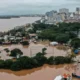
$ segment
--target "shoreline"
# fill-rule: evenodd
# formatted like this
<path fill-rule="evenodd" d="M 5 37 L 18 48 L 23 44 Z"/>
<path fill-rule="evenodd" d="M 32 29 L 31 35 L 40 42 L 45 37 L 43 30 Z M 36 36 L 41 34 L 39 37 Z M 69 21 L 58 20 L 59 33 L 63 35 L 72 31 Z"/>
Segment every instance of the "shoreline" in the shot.
<path fill-rule="evenodd" d="M 16 18 L 27 17 L 41 17 L 43 16 L 31 15 L 24 15 L 26 16 L 23 15 L 21 16 L 0 16 L 0 19 L 9 19 Z"/>
<path fill-rule="evenodd" d="M 11 74 L 11 73 L 18 76 L 21 76 L 33 73 L 36 71 L 38 71 L 45 68 L 49 67 L 50 68 L 55 68 L 59 69 L 64 67 L 65 66 L 69 66 L 70 69 L 71 67 L 72 69 L 73 65 L 72 63 L 68 64 L 64 64 L 54 65 L 44 64 L 43 66 L 31 69 L 25 69 L 18 71 L 13 71 L 9 69 L 0 69 L 0 73 L 3 72 L 5 72 Z"/>

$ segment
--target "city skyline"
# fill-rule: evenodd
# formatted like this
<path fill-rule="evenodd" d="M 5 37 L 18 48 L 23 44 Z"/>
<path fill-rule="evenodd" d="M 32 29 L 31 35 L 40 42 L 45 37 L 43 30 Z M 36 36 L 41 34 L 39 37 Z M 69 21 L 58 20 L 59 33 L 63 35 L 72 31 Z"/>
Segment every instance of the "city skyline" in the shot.
<path fill-rule="evenodd" d="M 36 1 L 31 0 L 27 1 L 28 0 L 13 0 L 15 1 L 11 0 L 2 0 L 4 1 L 0 0 L 0 15 L 17 15 L 32 14 L 44 14 L 48 11 L 53 10 L 59 10 L 61 8 L 67 8 L 71 11 L 75 11 L 76 6 L 77 7 L 80 7 L 80 0 L 58 0 L 60 1 L 56 0 L 55 1 L 53 0 L 34 0 Z"/>

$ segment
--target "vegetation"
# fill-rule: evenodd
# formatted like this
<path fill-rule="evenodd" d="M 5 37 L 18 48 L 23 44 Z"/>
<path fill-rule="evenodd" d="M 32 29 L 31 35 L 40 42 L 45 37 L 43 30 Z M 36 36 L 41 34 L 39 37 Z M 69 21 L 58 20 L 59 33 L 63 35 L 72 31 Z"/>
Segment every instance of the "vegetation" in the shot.
<path fill-rule="evenodd" d="M 9 59 L 9 60 L 4 61 L 4 66 L 5 64 L 4 68 L 6 69 L 10 69 L 12 64 L 13 64 L 13 61 Z"/>
<path fill-rule="evenodd" d="M 14 71 L 18 71 L 24 69 L 30 69 L 34 68 L 39 67 L 45 64 L 53 65 L 57 64 L 55 65 L 67 63 L 72 63 L 73 61 L 72 56 L 66 57 L 59 56 L 57 57 L 53 57 L 53 56 L 49 58 L 45 57 L 42 53 L 37 53 L 36 56 L 29 58 L 31 57 L 24 56 L 19 58 L 14 61 L 12 60 L 7 60 L 3 61 L 5 60 L 0 60 L 0 69 L 10 69 Z"/>
<path fill-rule="evenodd" d="M 54 62 L 54 60 L 55 58 L 52 56 L 51 57 L 47 59 L 47 63 L 50 65 L 56 64 Z"/>
<path fill-rule="evenodd" d="M 7 32 L 8 36 L 10 33 L 12 36 L 19 37 L 25 37 L 29 39 L 29 33 L 36 33 L 38 35 L 38 39 L 47 40 L 60 42 L 58 43 L 66 43 L 71 40 L 78 37 L 80 29 L 80 23 L 74 22 L 76 23 L 58 23 L 57 25 L 51 24 L 37 23 L 38 24 L 33 23 L 32 25 L 32 29 L 27 31 L 26 31 L 24 27 L 19 27 L 21 28 L 11 30 Z M 26 42 L 21 43 L 24 45 L 29 44 Z M 20 39 L 20 41 L 16 41 L 17 43 L 21 41 Z M 2 41 L 0 41 L 0 44 L 2 44 Z M 30 26 L 31 25 L 27 26 L 30 27 Z M 25 27 L 27 27 L 26 25 Z"/>
<path fill-rule="evenodd" d="M 11 52 L 10 56 L 15 57 L 17 57 L 18 54 L 19 56 L 23 55 L 23 53 L 20 49 L 14 48 L 16 49 L 11 50 Z"/>
<path fill-rule="evenodd" d="M 46 40 L 44 39 L 52 41 L 55 40 L 53 41 L 58 41 L 60 43 L 66 43 L 70 40 L 74 38 L 78 37 L 80 29 L 80 23 L 60 23 L 56 25 L 40 24 L 36 24 L 32 26 L 35 26 L 33 28 L 33 32 L 37 33 L 36 32 L 37 30 L 41 30 L 40 34 L 39 32 L 38 35 L 39 39 Z M 44 26 L 44 27 L 43 28 L 43 26 Z"/>
<path fill-rule="evenodd" d="M 47 54 L 46 53 L 45 50 L 46 52 L 47 48 L 43 48 L 42 51 L 43 55 Z"/>
<path fill-rule="evenodd" d="M 78 48 L 80 47 L 80 39 L 78 38 L 74 38 L 73 40 L 72 38 L 71 45 L 72 47 L 77 49 Z"/>
<path fill-rule="evenodd" d="M 11 51 L 7 48 L 6 48 L 3 50 L 7 52 L 7 53 Z"/>

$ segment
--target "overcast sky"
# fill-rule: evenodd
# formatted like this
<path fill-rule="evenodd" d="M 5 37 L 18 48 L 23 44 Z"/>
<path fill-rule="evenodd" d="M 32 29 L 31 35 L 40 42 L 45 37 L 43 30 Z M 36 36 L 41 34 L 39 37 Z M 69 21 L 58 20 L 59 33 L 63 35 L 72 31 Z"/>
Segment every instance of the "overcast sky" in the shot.
<path fill-rule="evenodd" d="M 69 8 L 71 12 L 72 11 L 76 11 L 75 10 L 76 7 L 80 7 L 80 0 L 0 0 L 0 15 L 9 15 L 16 14 L 14 15 L 19 14 L 40 14 L 38 13 L 43 14 L 46 12 L 52 10 L 59 10 L 59 8 Z"/>

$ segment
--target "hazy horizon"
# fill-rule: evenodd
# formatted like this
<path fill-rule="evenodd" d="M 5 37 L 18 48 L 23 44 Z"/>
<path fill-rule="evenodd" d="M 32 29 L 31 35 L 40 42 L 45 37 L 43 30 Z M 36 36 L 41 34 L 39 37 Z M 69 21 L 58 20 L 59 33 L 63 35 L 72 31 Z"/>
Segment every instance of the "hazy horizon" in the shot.
<path fill-rule="evenodd" d="M 0 0 L 0 15 L 18 15 L 33 14 L 45 14 L 45 12 L 52 10 L 59 10 L 61 8 L 67 8 L 71 10 L 69 11 L 75 11 L 76 6 L 77 7 L 80 7 L 80 0 L 33 0 L 35 1 L 31 0 Z"/>

